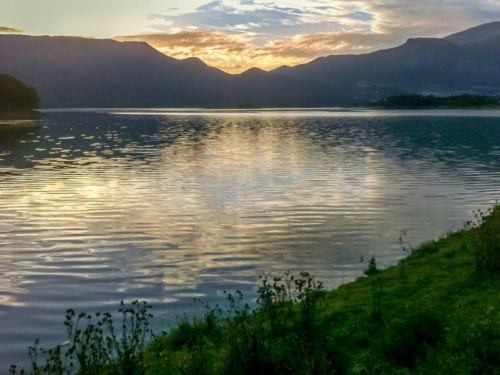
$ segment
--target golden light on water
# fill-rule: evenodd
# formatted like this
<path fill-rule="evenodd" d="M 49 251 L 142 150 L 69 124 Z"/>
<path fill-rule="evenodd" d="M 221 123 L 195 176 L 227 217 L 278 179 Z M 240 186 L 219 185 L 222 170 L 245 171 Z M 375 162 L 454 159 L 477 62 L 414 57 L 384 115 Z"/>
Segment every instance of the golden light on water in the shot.
<path fill-rule="evenodd" d="M 78 158 L 69 163 L 56 155 L 44 160 L 42 166 L 20 170 L 2 179 L 2 211 L 8 218 L 2 224 L 4 233 L 20 233 L 19 238 L 3 239 L 7 242 L 3 257 L 11 265 L 10 296 L 2 300 L 4 304 L 16 304 L 17 288 L 23 289 L 22 280 L 31 273 L 25 265 L 41 274 L 45 272 L 84 278 L 100 277 L 91 271 L 96 268 L 118 268 L 122 272 L 147 278 L 153 283 L 162 282 L 165 289 L 174 291 L 181 285 L 193 289 L 205 271 L 219 266 L 244 267 L 251 258 L 254 266 L 260 264 L 270 242 L 280 238 L 282 250 L 302 231 L 316 233 L 319 238 L 328 233 L 331 222 L 329 210 L 358 195 L 367 199 L 380 187 L 378 177 L 366 170 L 358 174 L 356 163 L 365 164 L 369 159 L 352 160 L 349 167 L 335 161 L 335 155 L 328 155 L 311 139 L 305 138 L 298 127 L 275 126 L 273 119 L 240 121 L 231 119 L 215 123 L 214 129 L 201 137 L 188 133 L 170 146 L 144 150 L 146 159 Z M 84 136 L 59 137 L 52 142 L 66 144 L 90 137 Z M 40 148 L 37 144 L 32 160 L 39 160 L 40 154 L 54 153 L 54 148 Z M 167 127 L 153 136 L 158 140 L 170 138 L 171 129 Z M 325 162 L 332 165 L 331 175 L 320 173 Z M 158 273 L 162 265 L 176 268 Z M 122 292 L 132 287 L 134 283 L 121 287 Z M 253 276 L 255 270 L 249 269 L 245 274 Z M 72 151 L 57 147 L 70 156 Z M 304 207 L 317 207 L 313 210 L 303 211 Z M 148 268 L 147 264 L 154 264 L 154 270 Z"/>
<path fill-rule="evenodd" d="M 410 235 L 416 241 L 437 237 L 452 227 L 453 220 L 465 218 L 480 203 L 488 207 L 499 190 L 498 158 L 485 153 L 486 146 L 473 144 L 479 138 L 453 134 L 453 117 L 444 119 L 371 117 L 364 113 L 352 113 L 343 117 L 337 111 L 249 111 L 226 113 L 199 111 L 195 113 L 141 110 L 118 114 L 49 114 L 37 128 L 0 127 L 0 316 L 11 323 L 0 335 L 7 338 L 29 322 L 36 337 L 59 331 L 61 313 L 70 307 L 87 311 L 109 310 L 122 299 L 145 299 L 155 305 L 156 313 L 185 311 L 194 297 L 217 303 L 223 299 L 222 291 L 240 289 L 251 300 L 258 275 L 279 275 L 288 270 L 312 272 L 330 288 L 358 277 L 365 267 L 359 258 L 375 254 L 381 266 L 391 264 L 403 255 L 398 242 L 401 229 L 411 228 Z M 487 127 L 492 118 L 459 120 L 470 125 L 470 132 L 478 132 L 478 122 L 482 121 L 482 131 L 496 132 L 497 126 Z M 0 342 L 5 354 L 14 351 Z M 467 154 L 460 153 L 466 138 Z M 500 137 L 482 137 L 494 141 Z M 433 129 L 435 123 L 446 125 Z"/>

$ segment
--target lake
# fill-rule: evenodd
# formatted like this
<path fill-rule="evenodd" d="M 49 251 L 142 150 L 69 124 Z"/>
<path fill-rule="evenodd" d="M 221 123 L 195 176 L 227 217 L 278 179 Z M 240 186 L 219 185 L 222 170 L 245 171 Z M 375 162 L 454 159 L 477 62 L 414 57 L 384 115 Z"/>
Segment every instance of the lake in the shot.
<path fill-rule="evenodd" d="M 500 195 L 500 111 L 345 111 L 336 109 L 247 111 L 159 110 L 115 110 L 51 111 L 39 121 L 0 121 L 0 364 L 2 373 L 12 363 L 26 363 L 28 346 L 38 337 L 47 346 L 65 342 L 64 312 L 69 308 L 91 312 L 116 310 L 120 300 L 146 299 L 154 305 L 155 327 L 161 331 L 180 314 L 193 312 L 193 298 L 213 303 L 222 303 L 225 291 L 241 290 L 250 302 L 254 297 L 259 275 L 280 275 L 287 271 L 310 271 L 330 289 L 361 276 L 369 256 L 375 255 L 380 268 L 394 264 L 405 255 L 399 240 L 402 234 L 403 246 L 415 246 L 459 228 L 472 217 L 472 210 L 489 208 Z"/>

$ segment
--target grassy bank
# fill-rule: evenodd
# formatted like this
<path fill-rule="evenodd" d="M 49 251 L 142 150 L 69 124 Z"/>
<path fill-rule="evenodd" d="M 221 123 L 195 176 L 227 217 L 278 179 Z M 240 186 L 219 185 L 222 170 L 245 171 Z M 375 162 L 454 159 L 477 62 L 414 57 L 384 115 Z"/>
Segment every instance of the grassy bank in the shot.
<path fill-rule="evenodd" d="M 150 337 L 148 306 L 138 303 L 123 310 L 125 336 L 117 337 L 109 334 L 111 315 L 92 317 L 81 314 L 79 326 L 75 325 L 78 318 L 70 311 L 66 322 L 72 344 L 66 357 L 58 347 L 44 354 L 49 357 L 49 367 L 43 367 L 43 353 L 38 349 L 31 352 L 37 356 L 32 373 L 62 373 L 64 365 L 68 370 L 80 365 L 81 373 L 98 374 L 328 374 L 500 374 L 500 277 L 500 210 L 486 217 L 480 214 L 470 227 L 439 240 L 422 245 L 396 266 L 379 271 L 372 260 L 366 276 L 330 292 L 323 291 L 322 286 L 307 274 L 262 280 L 257 309 L 250 309 L 239 294 L 228 295 L 228 307 L 203 307 L 198 316 L 180 320 L 176 327 L 164 334 Z M 99 321 L 88 325 L 88 318 Z"/>

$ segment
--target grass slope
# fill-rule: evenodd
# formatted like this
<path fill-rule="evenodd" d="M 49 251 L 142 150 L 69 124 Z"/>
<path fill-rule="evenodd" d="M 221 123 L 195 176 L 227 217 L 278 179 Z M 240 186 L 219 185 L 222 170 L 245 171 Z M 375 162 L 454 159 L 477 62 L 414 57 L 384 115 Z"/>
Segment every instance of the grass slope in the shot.
<path fill-rule="evenodd" d="M 242 303 L 238 294 L 229 296 L 229 308 L 208 308 L 196 318 L 182 320 L 169 332 L 153 339 L 144 349 L 128 356 L 117 354 L 114 360 L 103 366 L 103 359 L 97 359 L 81 373 L 154 374 L 405 374 L 500 374 L 500 277 L 477 272 L 478 235 L 484 235 L 483 225 L 449 235 L 445 238 L 422 245 L 396 266 L 383 270 L 370 270 L 369 275 L 327 293 L 307 273 L 297 277 L 264 279 L 259 292 L 258 309 L 250 309 Z M 497 240 L 500 226 L 495 226 L 488 236 Z M 498 218 L 500 214 L 497 210 L 492 214 Z"/>
<path fill-rule="evenodd" d="M 500 372 L 500 279 L 478 277 L 475 272 L 472 232 L 462 231 L 435 242 L 428 243 L 420 247 L 398 265 L 352 282 L 326 294 L 318 307 L 317 333 L 324 339 L 334 343 L 333 351 L 325 345 L 325 351 L 331 351 L 333 357 L 325 359 L 339 362 L 339 366 L 321 369 L 322 373 L 377 374 L 409 373 L 426 374 L 492 374 Z M 164 355 L 178 356 L 188 363 L 197 361 L 192 353 L 209 347 L 210 353 L 202 362 L 211 365 L 199 373 L 230 373 L 226 367 L 228 346 L 218 338 L 213 340 L 205 324 L 190 324 L 191 333 L 185 333 L 187 327 L 179 327 L 170 335 L 164 336 L 150 347 L 150 358 L 160 352 Z M 290 366 L 289 371 L 296 370 L 300 373 L 321 373 L 315 368 L 294 368 Z M 279 367 L 254 373 L 287 373 L 285 369 Z M 197 334 L 201 335 L 202 347 L 192 339 Z M 185 336 L 184 341 L 176 342 L 178 336 Z M 287 349 L 286 343 L 282 342 L 283 350 Z M 314 356 L 303 355 L 302 360 Z M 251 373 L 243 370 L 234 372 Z M 260 324 L 251 322 L 251 317 L 248 324 Z M 301 339 L 295 339 L 300 345 Z"/>

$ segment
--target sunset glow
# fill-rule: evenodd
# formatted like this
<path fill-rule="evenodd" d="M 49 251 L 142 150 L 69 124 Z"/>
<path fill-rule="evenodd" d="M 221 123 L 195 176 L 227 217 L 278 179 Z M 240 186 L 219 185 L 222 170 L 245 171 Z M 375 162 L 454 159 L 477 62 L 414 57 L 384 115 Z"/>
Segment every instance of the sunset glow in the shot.
<path fill-rule="evenodd" d="M 462 0 L 451 3 L 445 0 L 416 2 L 408 0 L 361 0 L 357 1 L 335 0 L 275 0 L 271 2 L 262 2 L 251 0 L 202 0 L 176 1 L 145 0 L 138 4 L 132 0 L 103 2 L 91 0 L 69 6 L 63 0 L 49 0 L 43 3 L 43 7 L 35 0 L 26 1 L 23 5 L 14 0 L 7 0 L 0 16 L 0 32 L 57 35 L 93 36 L 97 38 L 114 38 L 121 41 L 145 41 L 167 55 L 180 59 L 198 57 L 210 65 L 232 73 L 239 73 L 251 67 L 257 67 L 267 70 L 284 65 L 295 65 L 307 62 L 318 57 L 336 54 L 358 54 L 398 45 L 408 38 L 417 36 L 440 37 L 477 24 L 498 19 L 500 15 L 500 3 L 487 0 L 473 2 Z M 454 22 L 442 22 L 445 18 Z"/>

